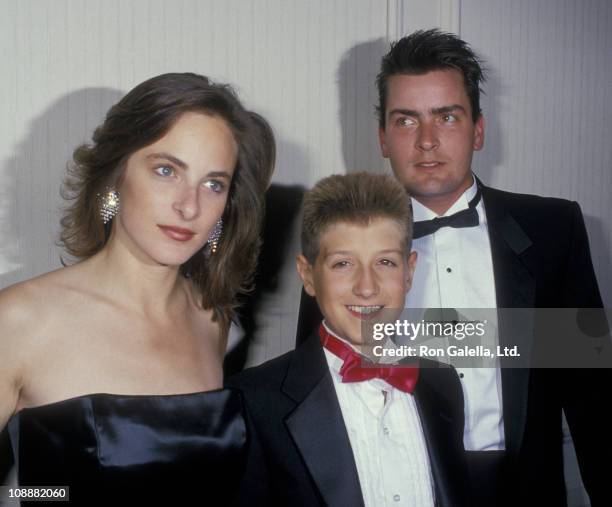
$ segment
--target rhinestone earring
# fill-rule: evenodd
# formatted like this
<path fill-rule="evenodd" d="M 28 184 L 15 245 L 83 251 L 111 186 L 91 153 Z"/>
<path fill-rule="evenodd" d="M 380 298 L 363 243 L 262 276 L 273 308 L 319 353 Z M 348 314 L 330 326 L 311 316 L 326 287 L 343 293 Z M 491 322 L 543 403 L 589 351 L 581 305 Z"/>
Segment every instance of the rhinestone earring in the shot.
<path fill-rule="evenodd" d="M 107 187 L 103 194 L 97 194 L 99 202 L 99 213 L 103 222 L 105 225 L 119 213 L 120 207 L 120 203 L 119 194 L 115 188 Z"/>
<path fill-rule="evenodd" d="M 223 222 L 221 217 L 216 223 L 207 241 L 207 244 L 210 248 L 210 253 L 216 253 L 221 235 L 223 227 Z"/>

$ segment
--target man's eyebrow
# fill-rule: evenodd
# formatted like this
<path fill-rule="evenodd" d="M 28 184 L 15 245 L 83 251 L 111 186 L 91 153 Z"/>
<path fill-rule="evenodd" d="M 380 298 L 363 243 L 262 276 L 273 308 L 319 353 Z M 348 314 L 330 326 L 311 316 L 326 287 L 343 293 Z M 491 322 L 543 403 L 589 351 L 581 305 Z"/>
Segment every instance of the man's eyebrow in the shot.
<path fill-rule="evenodd" d="M 458 111 L 462 111 L 465 115 L 467 112 L 463 106 L 459 104 L 451 104 L 453 105 L 443 106 L 438 108 L 434 108 L 429 111 L 434 115 L 437 115 L 450 113 Z"/>
<path fill-rule="evenodd" d="M 396 109 L 391 110 L 388 115 L 390 117 L 394 115 L 401 115 L 414 117 L 418 118 L 422 115 L 418 111 L 407 109 L 400 108 L 396 108 Z"/>
<path fill-rule="evenodd" d="M 462 105 L 458 104 L 453 104 L 449 105 L 443 106 L 436 108 L 429 109 L 429 113 L 433 115 L 437 115 L 451 113 L 457 111 L 461 111 L 465 114 L 467 114 L 466 110 Z M 411 117 L 419 118 L 423 115 L 421 113 L 415 110 L 399 108 L 395 108 L 389 112 L 389 117 L 396 115 L 410 116 Z"/>
<path fill-rule="evenodd" d="M 170 154 L 165 152 L 161 152 L 159 153 L 154 153 L 147 155 L 146 159 L 162 159 L 167 160 L 173 163 L 181 168 L 185 169 L 189 166 L 185 162 Z"/>

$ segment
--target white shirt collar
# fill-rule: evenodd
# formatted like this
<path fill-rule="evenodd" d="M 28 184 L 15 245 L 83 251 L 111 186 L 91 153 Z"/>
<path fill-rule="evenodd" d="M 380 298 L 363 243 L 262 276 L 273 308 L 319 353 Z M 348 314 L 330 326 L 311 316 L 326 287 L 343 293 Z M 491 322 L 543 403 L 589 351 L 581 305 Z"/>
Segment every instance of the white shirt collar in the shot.
<path fill-rule="evenodd" d="M 357 354 L 362 355 L 361 351 L 354 345 L 347 340 L 343 338 L 338 335 L 333 331 L 331 329 L 327 324 L 325 320 L 324 319 L 322 323 L 327 332 L 344 343 L 346 344 L 354 350 Z"/>

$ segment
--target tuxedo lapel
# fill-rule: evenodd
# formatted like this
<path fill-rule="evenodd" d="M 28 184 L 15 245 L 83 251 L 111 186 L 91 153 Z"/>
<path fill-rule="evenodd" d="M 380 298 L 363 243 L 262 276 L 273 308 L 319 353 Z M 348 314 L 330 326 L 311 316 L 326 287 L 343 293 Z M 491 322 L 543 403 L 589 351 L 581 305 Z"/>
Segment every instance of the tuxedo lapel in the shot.
<path fill-rule="evenodd" d="M 457 445 L 454 439 L 462 432 L 463 428 L 452 428 L 460 423 L 453 420 L 452 414 L 446 410 L 449 404 L 440 402 L 448 395 L 444 386 L 439 383 L 438 368 L 434 366 L 424 366 L 423 362 L 430 362 L 421 358 L 420 377 L 414 395 L 429 455 L 431 471 L 435 489 L 437 507 L 450 507 L 463 504 L 461 499 L 465 500 L 465 479 L 460 472 L 466 468 L 465 463 L 459 460 L 464 458 L 463 452 L 452 452 Z"/>
<path fill-rule="evenodd" d="M 512 216 L 490 193 L 488 188 L 483 187 L 483 200 L 486 212 L 489 236 L 491 245 L 497 302 L 497 308 L 531 308 L 534 304 L 535 283 L 532 275 L 522 260 L 522 256 L 532 245 L 531 240 Z"/>
<path fill-rule="evenodd" d="M 325 503 L 331 507 L 363 506 L 363 500 L 357 471 L 350 443 L 327 363 L 317 335 L 313 334 L 302 346 L 296 349 L 282 388 L 283 392 L 296 402 L 296 407 L 285 419 L 286 425 Z"/>
<path fill-rule="evenodd" d="M 520 319 L 507 310 L 498 311 L 499 341 L 503 347 L 518 344 L 523 358 L 529 358 L 533 341 L 533 310 L 535 303 L 535 279 L 522 259 L 532 246 L 531 240 L 505 207 L 496 198 L 492 190 L 482 186 L 484 204 L 486 212 L 491 249 L 496 293 L 497 307 L 502 309 L 522 308 Z M 510 358 L 501 357 L 502 391 L 506 448 L 508 453 L 516 456 L 521 446 L 527 415 L 527 401 L 530 369 L 509 367 Z"/>

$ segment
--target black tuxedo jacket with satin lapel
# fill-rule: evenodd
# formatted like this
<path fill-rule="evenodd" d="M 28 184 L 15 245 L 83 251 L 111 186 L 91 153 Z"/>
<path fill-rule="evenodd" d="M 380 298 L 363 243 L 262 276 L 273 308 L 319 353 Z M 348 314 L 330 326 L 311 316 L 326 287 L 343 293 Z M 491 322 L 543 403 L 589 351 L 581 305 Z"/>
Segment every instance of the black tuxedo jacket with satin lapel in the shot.
<path fill-rule="evenodd" d="M 600 466 L 601 462 L 609 463 L 612 458 L 612 445 L 609 434 L 611 415 L 608 388 L 612 386 L 611 369 L 524 369 L 502 368 L 502 389 L 506 447 L 509 460 L 508 476 L 505 482 L 512 502 L 521 502 L 530 505 L 567 505 L 563 469 L 561 410 L 565 412 L 577 453 L 582 477 L 593 506 L 612 505 L 612 490 L 609 486 L 606 469 Z M 486 213 L 492 254 L 498 308 L 602 308 L 602 302 L 592 264 L 585 224 L 578 204 L 565 200 L 504 192 L 481 185 Z M 500 322 L 500 345 L 512 345 L 515 340 L 504 323 Z M 531 334 L 528 338 L 536 344 L 538 337 Z"/>
<path fill-rule="evenodd" d="M 249 435 L 249 459 L 241 493 L 241 504 L 252 506 L 305 506 L 356 507 L 364 505 L 357 470 L 332 378 L 317 334 L 313 334 L 295 350 L 261 365 L 247 370 L 229 379 L 227 384 L 242 390 L 246 404 Z M 437 506 L 446 507 L 467 505 L 467 471 L 463 449 L 463 396 L 457 373 L 450 367 L 423 360 L 430 367 L 423 367 L 414 393 L 429 455 Z"/>
<path fill-rule="evenodd" d="M 505 481 L 508 504 L 565 506 L 566 496 L 563 468 L 562 423 L 561 409 L 565 412 L 576 450 L 582 477 L 593 507 L 612 505 L 612 489 L 609 482 L 608 467 L 599 464 L 612 462 L 612 441 L 610 437 L 612 371 L 607 369 L 524 369 L 502 368 L 502 390 L 505 437 L 508 460 Z M 567 200 L 506 192 L 481 185 L 491 247 L 498 308 L 601 308 L 602 302 L 592 264 L 585 224 L 578 204 Z M 298 344 L 304 335 L 312 330 L 321 317 L 314 300 L 303 293 L 297 335 Z M 500 322 L 500 345 L 513 345 L 517 336 L 503 330 L 514 327 Z M 535 341 L 533 333 L 525 332 L 526 341 Z"/>

